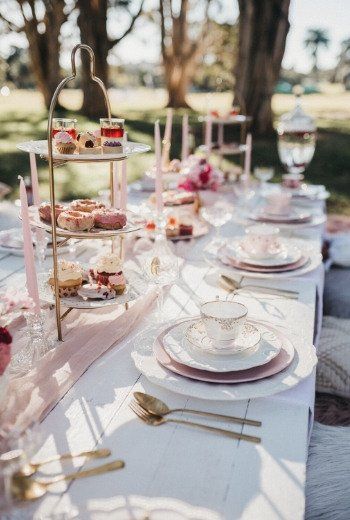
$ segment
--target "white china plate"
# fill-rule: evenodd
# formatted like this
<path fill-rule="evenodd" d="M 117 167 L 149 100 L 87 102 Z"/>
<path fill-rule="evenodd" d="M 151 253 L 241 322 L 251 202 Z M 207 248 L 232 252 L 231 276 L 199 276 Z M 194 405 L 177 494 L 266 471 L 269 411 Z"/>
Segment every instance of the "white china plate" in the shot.
<path fill-rule="evenodd" d="M 257 328 L 247 321 L 244 325 L 242 331 L 236 339 L 231 341 L 213 341 L 208 335 L 202 320 L 196 320 L 188 326 L 185 332 L 185 338 L 190 344 L 201 352 L 217 355 L 230 355 L 242 352 L 257 346 L 261 339 L 261 334 Z"/>
<path fill-rule="evenodd" d="M 298 223 L 294 222 L 286 223 L 287 222 L 272 223 L 277 225 L 281 229 L 285 229 L 292 230 L 293 228 L 298 229 L 306 229 L 306 228 L 318 226 L 325 223 L 327 219 L 327 215 L 323 214 L 316 214 L 318 215 L 313 215 L 311 219 L 306 222 L 302 222 Z M 252 219 L 248 213 L 245 217 L 237 214 L 233 216 L 233 220 L 240 225 L 245 226 L 252 223 Z"/>
<path fill-rule="evenodd" d="M 96 154 L 80 154 L 76 153 L 70 154 L 62 154 L 55 152 L 53 154 L 53 159 L 57 161 L 69 161 L 84 162 L 95 161 L 104 162 L 108 161 L 121 160 L 127 157 L 140 153 L 148 152 L 151 148 L 150 146 L 141 143 L 129 142 L 129 140 L 125 146 L 125 150 L 123 153 L 105 154 L 100 153 Z M 30 141 L 17 144 L 17 149 L 30 153 L 34 153 L 46 158 L 48 157 L 48 145 L 47 140 L 40 140 L 36 141 Z"/>
<path fill-rule="evenodd" d="M 188 327 L 195 323 L 192 321 L 188 323 L 181 323 L 170 330 L 163 339 L 163 346 L 168 355 L 175 361 L 184 365 L 201 370 L 220 373 L 244 370 L 260 366 L 269 362 L 280 352 L 281 346 L 281 342 L 272 332 L 265 329 L 260 332 L 262 339 L 253 348 L 245 350 L 236 354 L 217 355 L 206 351 L 201 352 L 198 347 L 194 347 L 184 336 Z"/>
<path fill-rule="evenodd" d="M 311 219 L 312 215 L 310 212 L 299 210 L 294 208 L 288 213 L 279 213 L 281 214 L 274 213 L 268 210 L 268 208 L 263 208 L 262 210 L 256 213 L 250 217 L 257 221 L 261 217 L 267 220 L 271 220 L 271 222 L 283 223 L 287 223 L 294 222 L 299 220 L 302 223 Z"/>
<path fill-rule="evenodd" d="M 153 352 L 153 346 L 155 339 L 161 331 L 158 327 L 154 327 L 136 337 L 134 344 L 134 350 L 131 354 L 137 369 L 152 383 L 173 392 L 191 397 L 207 400 L 220 401 L 232 401 L 266 397 L 291 389 L 303 380 L 311 375 L 317 363 L 316 349 L 300 336 L 290 338 L 295 349 L 295 355 L 290 365 L 282 371 L 270 377 L 247 383 L 223 384 L 216 384 L 193 380 L 176 374 L 168 370 L 158 363 Z M 275 331 L 283 339 L 284 333 L 272 326 L 266 324 L 266 328 Z M 254 321 L 255 326 L 264 327 L 264 323 Z"/>
<path fill-rule="evenodd" d="M 82 238 L 84 237 L 89 238 L 99 238 L 115 236 L 124 234 L 136 231 L 140 229 L 144 226 L 144 221 L 135 214 L 127 210 L 125 212 L 127 216 L 127 221 L 126 226 L 121 229 L 115 230 L 107 230 L 99 228 L 93 228 L 89 231 L 70 231 L 56 226 L 57 236 L 63 237 Z M 31 225 L 45 230 L 51 232 L 52 228 L 51 224 L 45 222 L 40 219 L 37 206 L 29 206 L 29 219 Z"/>
<path fill-rule="evenodd" d="M 228 275 L 237 274 L 248 278 L 271 279 L 276 280 L 289 278 L 303 275 L 313 271 L 322 264 L 322 255 L 307 243 L 307 241 L 301 239 L 299 240 L 295 239 L 295 243 L 304 254 L 310 258 L 304 266 L 297 269 L 283 272 L 271 273 L 247 271 L 243 269 L 234 268 L 225 264 L 213 254 L 205 252 L 204 258 L 209 264 L 220 269 L 225 275 L 225 270 Z"/>
<path fill-rule="evenodd" d="M 90 309 L 119 304 L 124 304 L 137 299 L 140 297 L 145 295 L 148 289 L 148 283 L 135 271 L 128 271 L 124 272 L 126 280 L 126 290 L 122 295 L 118 295 L 114 298 L 109 300 L 85 299 L 79 296 L 65 297 L 60 299 L 62 306 L 67 307 L 81 309 Z M 41 300 L 51 304 L 55 304 L 55 299 L 54 294 L 48 282 L 49 276 L 49 272 L 44 273 L 39 273 L 38 276 L 39 296 Z"/>
<path fill-rule="evenodd" d="M 252 265 L 265 267 L 266 266 L 276 267 L 290 264 L 296 262 L 300 259 L 302 254 L 300 249 L 294 244 L 292 244 L 286 240 L 281 240 L 282 247 L 280 253 L 268 258 L 256 258 L 250 255 L 243 248 L 240 239 L 227 246 L 226 251 L 227 256 L 232 256 L 236 260 Z"/>

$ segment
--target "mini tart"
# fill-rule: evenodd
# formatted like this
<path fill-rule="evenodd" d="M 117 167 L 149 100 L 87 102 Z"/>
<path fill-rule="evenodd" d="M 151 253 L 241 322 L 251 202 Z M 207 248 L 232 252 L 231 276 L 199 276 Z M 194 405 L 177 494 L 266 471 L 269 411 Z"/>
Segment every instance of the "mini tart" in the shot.
<path fill-rule="evenodd" d="M 123 153 L 124 149 L 123 144 L 117 141 L 105 141 L 102 146 L 102 150 L 103 154 L 116 154 Z"/>
<path fill-rule="evenodd" d="M 105 208 L 100 209 L 96 209 L 93 213 L 94 218 L 95 226 L 96 227 L 108 230 L 116 230 L 121 229 L 126 226 L 127 219 L 126 215 L 117 210 L 112 208 L 109 209 Z"/>
<path fill-rule="evenodd" d="M 51 223 L 51 204 L 47 202 L 43 202 L 39 207 L 38 210 L 40 218 L 41 218 L 44 222 Z M 65 205 L 59 204 L 55 204 L 55 210 L 54 210 L 56 218 L 64 211 L 67 209 Z"/>
<path fill-rule="evenodd" d="M 85 299 L 92 299 L 107 300 L 114 299 L 116 295 L 116 291 L 109 287 L 100 284 L 94 283 L 90 283 L 85 285 L 78 289 L 78 295 Z"/>
<path fill-rule="evenodd" d="M 75 199 L 77 200 L 73 200 L 70 204 L 70 209 L 75 210 L 73 211 L 78 211 L 90 213 L 97 209 L 100 209 L 105 208 L 105 204 L 92 199 Z"/>
<path fill-rule="evenodd" d="M 68 210 L 64 211 L 58 216 L 57 221 L 58 226 L 64 229 L 71 231 L 86 231 L 91 229 L 94 225 L 94 218 L 92 214 L 84 212 L 78 211 Z"/>

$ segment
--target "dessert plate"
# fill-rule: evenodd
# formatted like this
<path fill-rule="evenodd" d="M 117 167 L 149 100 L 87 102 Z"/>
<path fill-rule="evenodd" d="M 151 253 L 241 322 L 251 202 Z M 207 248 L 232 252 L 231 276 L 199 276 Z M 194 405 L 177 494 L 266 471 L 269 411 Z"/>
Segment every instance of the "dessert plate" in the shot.
<path fill-rule="evenodd" d="M 220 251 L 224 256 L 233 258 L 235 260 L 257 267 L 276 267 L 289 265 L 297 261 L 301 258 L 301 251 L 296 245 L 288 243 L 287 241 L 281 241 L 281 250 L 279 253 L 268 258 L 255 258 L 249 255 L 249 253 L 243 248 L 240 240 L 235 240 L 232 244 L 228 245 L 225 249 Z"/>
<path fill-rule="evenodd" d="M 231 267 L 249 272 L 262 273 L 272 273 L 289 272 L 297 270 L 307 265 L 310 260 L 308 256 L 301 256 L 299 260 L 295 262 L 286 265 L 274 266 L 265 266 L 249 264 L 239 261 L 233 258 L 228 256 L 223 255 L 219 258 L 224 265 L 232 266 Z"/>
<path fill-rule="evenodd" d="M 57 236 L 61 237 L 84 238 L 99 238 L 115 236 L 137 231 L 143 227 L 145 222 L 137 215 L 127 210 L 125 212 L 127 216 L 127 223 L 122 229 L 114 230 L 107 230 L 99 228 L 93 228 L 89 231 L 71 231 L 61 228 L 57 224 L 56 228 Z M 39 215 L 38 208 L 37 206 L 29 206 L 29 219 L 31 225 L 45 230 L 51 232 L 52 228 L 51 224 L 42 221 Z"/>
<path fill-rule="evenodd" d="M 292 343 L 285 337 L 279 354 L 268 363 L 260 366 L 245 370 L 239 371 L 217 373 L 204 370 L 200 370 L 178 363 L 171 358 L 164 349 L 160 341 L 155 342 L 153 348 L 154 354 L 158 362 L 173 373 L 189 378 L 200 381 L 215 383 L 241 383 L 258 380 L 269 377 L 283 370 L 290 365 L 294 356 L 294 348 Z"/>
<path fill-rule="evenodd" d="M 15 256 L 24 256 L 23 247 L 23 240 L 22 235 L 18 233 L 22 231 L 19 227 L 6 230 L 0 231 L 0 252 L 11 254 Z M 61 254 L 69 252 L 70 248 L 69 244 L 61 246 L 59 250 Z M 52 256 L 53 252 L 52 244 L 49 243 L 46 248 L 46 256 Z M 82 245 L 81 240 L 75 244 L 75 247 L 81 249 Z M 33 244 L 34 248 L 35 251 L 35 244 Z"/>
<path fill-rule="evenodd" d="M 100 153 L 90 154 L 81 154 L 77 153 L 69 154 L 62 154 L 55 152 L 53 154 L 53 159 L 56 161 L 64 161 L 87 162 L 91 161 L 96 162 L 107 162 L 121 160 L 135 154 L 148 152 L 151 148 L 149 145 L 138 143 L 128 141 L 124 148 L 124 153 L 104 154 Z M 30 141 L 17 144 L 17 149 L 30 153 L 34 153 L 46 158 L 48 157 L 48 145 L 47 140 L 40 140 L 36 141 Z"/>
<path fill-rule="evenodd" d="M 158 326 L 141 333 L 134 340 L 134 350 L 131 354 L 137 369 L 153 384 L 179 394 L 200 399 L 218 401 L 232 401 L 266 397 L 285 391 L 292 388 L 311 375 L 317 363 L 317 358 L 315 349 L 311 343 L 306 342 L 302 335 L 294 335 L 293 339 L 289 338 L 277 328 L 262 322 L 251 321 L 253 324 L 271 331 L 280 339 L 283 345 L 290 341 L 295 351 L 293 359 L 290 364 L 280 371 L 263 379 L 231 384 L 227 381 L 220 384 L 211 384 L 215 381 L 210 382 L 198 381 L 177 374 L 167 369 L 158 362 L 153 351 L 155 340 L 159 335 L 159 330 Z M 265 368 L 270 365 L 264 365 L 260 368 Z"/>
<path fill-rule="evenodd" d="M 193 231 L 192 235 L 182 235 L 171 237 L 166 238 L 174 242 L 181 240 L 189 240 L 193 238 L 198 238 L 205 235 L 209 233 L 209 228 L 207 224 L 203 222 L 198 219 L 193 219 Z M 138 233 L 138 237 L 146 237 L 151 239 L 155 239 L 155 232 L 151 230 L 144 229 L 143 231 Z"/>
<path fill-rule="evenodd" d="M 182 322 L 172 327 L 160 341 L 164 349 L 173 360 L 189 367 L 212 372 L 227 372 L 239 370 L 244 370 L 265 364 L 275 357 L 279 352 L 281 348 L 281 341 L 270 331 L 265 330 L 259 331 L 261 335 L 261 340 L 256 343 L 254 347 L 234 354 L 218 355 L 213 352 L 208 353 L 208 350 L 201 351 L 199 346 L 194 347 L 193 343 L 190 343 L 186 337 L 186 331 L 189 326 L 196 324 L 199 320 Z M 253 324 L 252 329 L 258 330 Z"/>
<path fill-rule="evenodd" d="M 126 289 L 124 293 L 108 300 L 96 299 L 85 299 L 78 295 L 77 296 L 65 297 L 60 298 L 61 304 L 63 307 L 82 309 L 90 309 L 119 304 L 124 304 L 137 299 L 142 296 L 145 295 L 148 289 L 148 284 L 136 271 L 128 270 L 124 272 L 126 280 Z M 48 282 L 50 272 L 45 273 L 39 273 L 38 276 L 39 296 L 41 300 L 51 304 L 55 304 L 55 296 Z"/>
<path fill-rule="evenodd" d="M 310 212 L 305 212 L 294 209 L 288 214 L 283 215 L 281 214 L 278 215 L 270 213 L 265 207 L 249 217 L 252 220 L 264 222 L 277 223 L 286 223 L 284 224 L 292 223 L 305 223 L 310 221 L 312 216 Z"/>
<path fill-rule="evenodd" d="M 230 355 L 249 350 L 258 345 L 261 339 L 261 333 L 257 328 L 248 322 L 245 323 L 242 331 L 236 339 L 229 342 L 227 341 L 213 341 L 207 334 L 204 324 L 202 320 L 197 320 L 189 325 L 185 333 L 186 340 L 201 352 L 208 352 L 209 354 L 220 355 Z"/>

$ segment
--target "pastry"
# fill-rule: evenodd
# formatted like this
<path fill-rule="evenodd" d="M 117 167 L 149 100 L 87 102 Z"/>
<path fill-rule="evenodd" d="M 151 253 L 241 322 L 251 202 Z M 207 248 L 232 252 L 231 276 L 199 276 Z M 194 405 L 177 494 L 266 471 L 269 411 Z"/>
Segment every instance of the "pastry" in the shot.
<path fill-rule="evenodd" d="M 125 278 L 122 271 L 122 263 L 118 255 L 114 253 L 102 255 L 97 259 L 96 265 L 90 272 L 91 277 L 98 283 L 105 286 L 110 287 L 116 291 L 116 294 L 121 294 L 125 291 L 126 285 Z"/>
<path fill-rule="evenodd" d="M 98 209 L 93 212 L 95 227 L 96 227 L 108 230 L 113 230 L 122 229 L 126 225 L 127 219 L 126 215 L 117 210 L 112 208 L 108 209 L 104 208 L 102 209 Z"/>
<path fill-rule="evenodd" d="M 123 153 L 124 149 L 122 143 L 119 141 L 105 141 L 103 145 L 102 146 L 102 150 L 104 154 L 116 154 Z"/>
<path fill-rule="evenodd" d="M 50 223 L 51 223 L 51 204 L 47 202 L 44 202 L 39 206 L 38 210 L 40 218 L 45 222 Z M 59 204 L 55 204 L 55 212 L 56 220 L 60 213 L 61 213 L 67 209 L 64 205 L 57 203 Z"/>
<path fill-rule="evenodd" d="M 70 209 L 77 211 L 87 212 L 90 213 L 97 209 L 104 208 L 105 208 L 105 204 L 92 199 L 75 199 L 77 200 L 73 200 L 70 204 Z"/>
<path fill-rule="evenodd" d="M 73 139 L 69 133 L 64 131 L 59 131 L 54 137 L 54 145 L 58 153 L 65 154 L 73 154 L 76 149 L 76 146 Z"/>
<path fill-rule="evenodd" d="M 97 146 L 101 146 L 101 130 L 99 129 L 95 130 L 92 133 L 94 136 L 95 137 Z"/>
<path fill-rule="evenodd" d="M 78 151 L 81 154 L 93 154 L 101 150 L 97 143 L 97 139 L 96 138 L 92 132 L 82 132 L 77 135 Z"/>
<path fill-rule="evenodd" d="M 58 226 L 64 229 L 71 231 L 83 231 L 90 230 L 94 225 L 94 218 L 92 214 L 85 212 L 70 210 L 64 211 L 58 216 L 57 221 Z"/>
<path fill-rule="evenodd" d="M 108 300 L 116 298 L 116 292 L 113 288 L 103 285 L 95 283 L 89 283 L 84 285 L 78 289 L 78 295 L 85 299 L 99 299 Z"/>
<path fill-rule="evenodd" d="M 190 219 L 185 217 L 181 219 L 179 226 L 179 235 L 182 236 L 189 236 L 193 235 L 193 225 Z"/>
<path fill-rule="evenodd" d="M 67 297 L 76 296 L 78 290 L 82 284 L 82 278 L 81 269 L 80 265 L 76 263 L 63 260 L 58 260 L 58 275 L 59 297 Z M 50 276 L 48 282 L 54 293 L 55 289 L 54 275 L 52 270 Z"/>
<path fill-rule="evenodd" d="M 168 218 L 168 219 L 166 227 L 166 236 L 169 238 L 173 238 L 178 236 L 179 234 L 179 226 L 178 219 L 175 217 L 172 216 Z"/>

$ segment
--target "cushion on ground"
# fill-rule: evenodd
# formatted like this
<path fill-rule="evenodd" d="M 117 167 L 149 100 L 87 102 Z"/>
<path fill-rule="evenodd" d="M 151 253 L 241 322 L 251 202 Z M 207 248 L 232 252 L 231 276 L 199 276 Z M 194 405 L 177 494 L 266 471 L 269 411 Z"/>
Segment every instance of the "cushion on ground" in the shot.
<path fill-rule="evenodd" d="M 350 482 L 350 428 L 329 426 L 323 425 L 315 422 L 310 444 L 307 464 L 306 487 L 306 507 L 305 520 L 350 520 L 350 494 L 349 490 Z"/>
<path fill-rule="evenodd" d="M 316 387 L 317 391 L 340 396 L 346 398 L 350 398 L 350 320 L 337 318 L 329 316 L 323 316 L 322 328 L 317 352 L 318 360 L 316 382 Z"/>
<path fill-rule="evenodd" d="M 324 314 L 328 316 L 334 316 L 340 318 L 350 318 L 350 269 L 335 267 L 326 272 L 324 295 Z"/>

